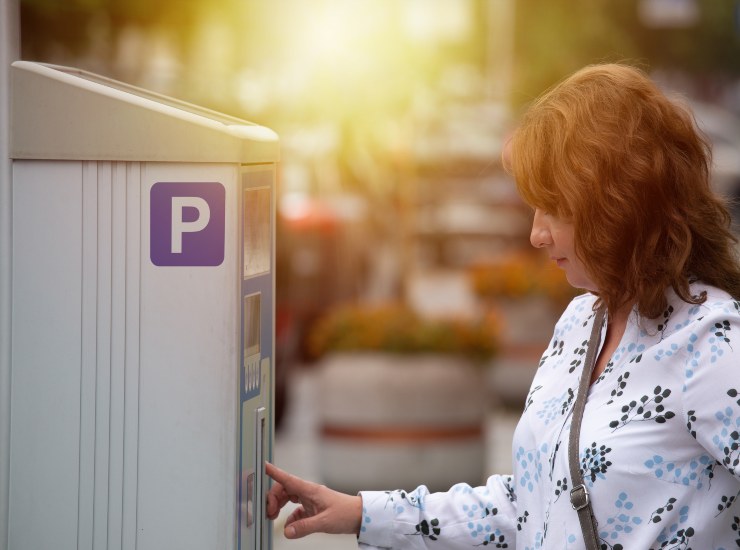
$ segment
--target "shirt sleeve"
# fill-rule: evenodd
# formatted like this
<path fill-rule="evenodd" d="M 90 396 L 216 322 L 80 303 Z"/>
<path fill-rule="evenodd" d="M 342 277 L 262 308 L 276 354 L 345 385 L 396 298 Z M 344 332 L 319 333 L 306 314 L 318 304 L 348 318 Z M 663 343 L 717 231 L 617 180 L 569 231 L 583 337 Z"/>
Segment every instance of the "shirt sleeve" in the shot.
<path fill-rule="evenodd" d="M 474 488 L 466 484 L 456 484 L 448 492 L 430 493 L 423 484 L 411 492 L 399 491 L 364 491 L 360 493 L 363 501 L 363 517 L 358 543 L 363 550 L 376 549 L 414 549 L 443 548 L 447 549 L 468 548 L 472 546 L 508 543 L 508 547 L 513 548 L 516 535 L 516 497 L 511 476 L 494 475 L 488 478 L 486 485 Z"/>
<path fill-rule="evenodd" d="M 723 467 L 740 480 L 740 317 L 737 302 L 732 301 L 724 308 L 712 308 L 690 332 L 689 337 L 683 398 L 683 410 L 688 431 Z"/>

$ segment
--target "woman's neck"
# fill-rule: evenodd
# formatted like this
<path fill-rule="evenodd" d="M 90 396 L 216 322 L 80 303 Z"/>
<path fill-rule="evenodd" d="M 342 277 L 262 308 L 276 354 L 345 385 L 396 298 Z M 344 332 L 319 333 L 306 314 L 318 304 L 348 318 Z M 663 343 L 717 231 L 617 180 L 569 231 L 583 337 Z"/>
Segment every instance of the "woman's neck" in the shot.
<path fill-rule="evenodd" d="M 620 307 L 614 311 L 609 311 L 607 318 L 607 327 L 604 342 L 594 367 L 591 382 L 592 383 L 603 373 L 609 361 L 619 345 L 624 334 L 629 317 L 632 311 L 632 304 L 628 303 Z"/>

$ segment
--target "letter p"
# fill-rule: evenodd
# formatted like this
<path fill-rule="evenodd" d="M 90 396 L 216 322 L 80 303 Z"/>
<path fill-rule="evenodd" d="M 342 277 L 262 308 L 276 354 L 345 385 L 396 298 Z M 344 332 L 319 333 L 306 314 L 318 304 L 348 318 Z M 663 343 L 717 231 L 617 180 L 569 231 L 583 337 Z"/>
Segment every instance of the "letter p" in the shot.
<path fill-rule="evenodd" d="M 210 220 L 210 209 L 207 202 L 202 197 L 196 197 L 172 196 L 171 225 L 171 253 L 176 254 L 182 253 L 182 239 L 183 233 L 192 233 L 201 231 L 207 226 Z M 189 207 L 196 209 L 198 214 L 194 221 L 185 221 L 184 216 L 185 209 Z"/>

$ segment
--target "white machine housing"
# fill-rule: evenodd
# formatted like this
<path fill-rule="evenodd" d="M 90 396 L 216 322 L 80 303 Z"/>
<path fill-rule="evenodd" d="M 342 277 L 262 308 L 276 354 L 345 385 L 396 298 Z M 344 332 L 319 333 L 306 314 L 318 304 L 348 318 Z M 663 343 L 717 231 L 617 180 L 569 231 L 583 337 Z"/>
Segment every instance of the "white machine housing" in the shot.
<path fill-rule="evenodd" d="M 276 167 L 279 157 L 277 135 L 268 129 L 76 69 L 19 61 L 11 65 L 10 150 L 12 165 L 11 399 L 8 522 L 8 549 L 254 550 L 272 547 L 262 504 L 265 487 L 264 461 L 271 458 L 274 363 L 274 215 Z"/>

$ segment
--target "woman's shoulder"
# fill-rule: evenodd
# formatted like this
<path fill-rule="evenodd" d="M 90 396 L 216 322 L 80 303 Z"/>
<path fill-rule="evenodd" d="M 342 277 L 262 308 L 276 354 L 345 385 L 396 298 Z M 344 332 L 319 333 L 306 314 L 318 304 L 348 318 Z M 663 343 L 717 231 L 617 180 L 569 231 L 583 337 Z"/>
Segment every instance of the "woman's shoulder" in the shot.
<path fill-rule="evenodd" d="M 715 311 L 721 311 L 740 315 L 740 302 L 727 292 L 716 287 L 698 282 L 690 284 L 690 291 L 692 296 L 704 298 L 703 302 L 698 305 L 698 309 L 696 313 L 700 315 Z M 693 304 L 688 304 L 689 307 Z"/>
<path fill-rule="evenodd" d="M 563 317 L 568 316 L 588 316 L 592 314 L 594 310 L 594 306 L 598 298 L 593 294 L 589 292 L 585 292 L 574 297 L 567 305 L 563 313 Z"/>
<path fill-rule="evenodd" d="M 588 321 L 594 314 L 594 306 L 598 298 L 589 292 L 585 292 L 575 297 L 569 302 L 556 323 L 554 332 L 555 337 L 562 337 L 564 334 L 572 332 L 574 328 L 581 329 L 588 325 Z"/>
<path fill-rule="evenodd" d="M 685 302 L 672 292 L 669 296 L 669 304 L 665 316 L 675 320 L 682 319 L 685 326 L 719 322 L 740 325 L 740 302 L 725 291 L 715 287 L 697 282 L 691 284 L 690 289 L 692 296 L 704 298 L 702 303 L 694 304 Z"/>

